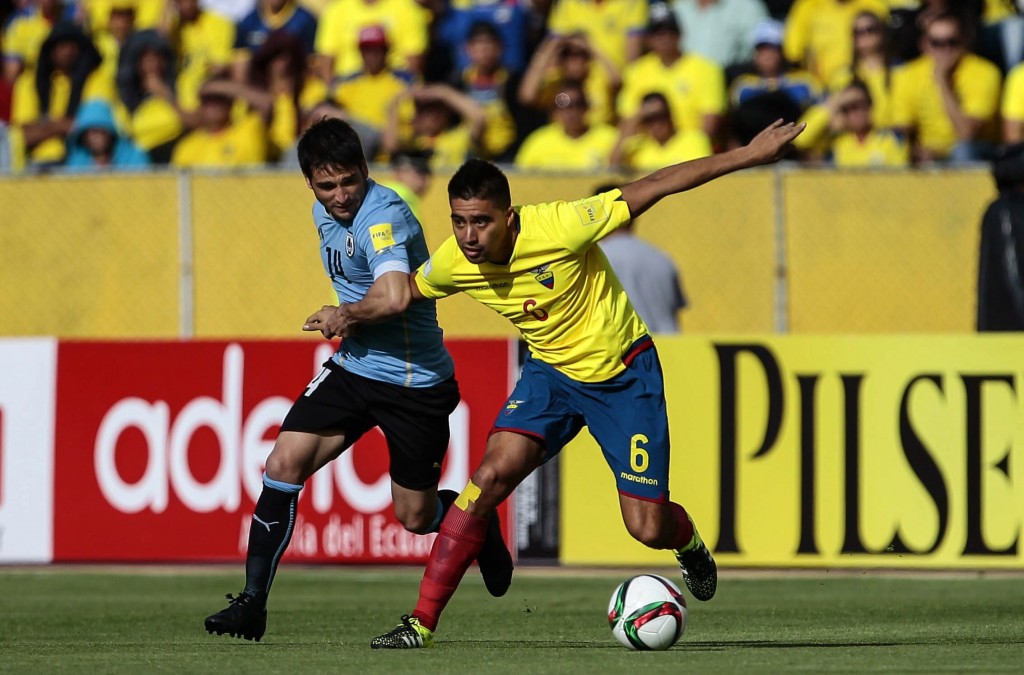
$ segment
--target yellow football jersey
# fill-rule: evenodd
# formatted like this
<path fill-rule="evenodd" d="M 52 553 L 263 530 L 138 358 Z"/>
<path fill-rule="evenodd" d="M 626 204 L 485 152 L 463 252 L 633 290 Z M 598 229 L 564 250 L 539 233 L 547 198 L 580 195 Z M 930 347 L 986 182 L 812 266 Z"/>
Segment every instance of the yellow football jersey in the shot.
<path fill-rule="evenodd" d="M 446 240 L 417 272 L 415 281 L 425 297 L 437 299 L 462 291 L 510 320 L 518 328 L 534 356 L 578 382 L 598 382 L 608 380 L 624 370 L 622 359 L 631 345 L 649 332 L 638 316 L 596 242 L 630 220 L 629 210 L 618 189 L 600 195 L 570 202 L 563 201 L 517 207 L 519 233 L 510 262 L 506 265 L 469 263 L 453 235 Z"/>

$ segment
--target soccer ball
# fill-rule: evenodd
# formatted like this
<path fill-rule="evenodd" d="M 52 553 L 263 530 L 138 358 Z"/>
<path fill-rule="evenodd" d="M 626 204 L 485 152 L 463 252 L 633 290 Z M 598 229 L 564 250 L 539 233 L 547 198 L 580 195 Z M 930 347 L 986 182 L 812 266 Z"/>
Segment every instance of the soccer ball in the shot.
<path fill-rule="evenodd" d="M 651 573 L 629 578 L 617 587 L 610 599 L 608 610 L 608 618 L 613 635 L 620 644 L 634 650 L 667 650 L 677 642 L 684 630 L 687 617 L 686 602 L 678 587 L 666 578 Z"/>

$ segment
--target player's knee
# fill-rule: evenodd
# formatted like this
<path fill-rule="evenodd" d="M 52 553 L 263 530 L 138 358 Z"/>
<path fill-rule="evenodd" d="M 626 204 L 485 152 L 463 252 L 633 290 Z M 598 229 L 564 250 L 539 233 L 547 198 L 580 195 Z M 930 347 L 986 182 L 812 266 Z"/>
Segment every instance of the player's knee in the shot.
<path fill-rule="evenodd" d="M 425 534 L 429 532 L 434 519 L 432 514 L 428 514 L 418 511 L 418 512 L 395 514 L 399 521 L 407 531 L 416 534 Z"/>
<path fill-rule="evenodd" d="M 502 493 L 507 487 L 510 481 L 509 477 L 505 476 L 497 465 L 484 463 L 474 472 L 472 479 L 472 483 L 478 487 L 481 493 L 490 495 Z"/>
<path fill-rule="evenodd" d="M 272 452 L 268 457 L 265 464 L 265 471 L 267 476 L 272 479 L 291 483 L 296 482 L 295 479 L 299 472 L 293 461 L 284 453 L 278 453 Z"/>

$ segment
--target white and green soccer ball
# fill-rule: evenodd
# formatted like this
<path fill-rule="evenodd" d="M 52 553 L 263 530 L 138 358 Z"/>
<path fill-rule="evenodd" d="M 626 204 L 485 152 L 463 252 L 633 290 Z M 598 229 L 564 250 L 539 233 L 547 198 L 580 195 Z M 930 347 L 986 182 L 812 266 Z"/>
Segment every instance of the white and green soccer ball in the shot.
<path fill-rule="evenodd" d="M 686 601 L 678 587 L 668 579 L 654 574 L 645 574 L 629 578 L 617 587 L 609 600 L 608 617 L 612 633 L 620 644 L 634 650 L 667 650 L 676 643 L 684 631 L 687 617 Z"/>

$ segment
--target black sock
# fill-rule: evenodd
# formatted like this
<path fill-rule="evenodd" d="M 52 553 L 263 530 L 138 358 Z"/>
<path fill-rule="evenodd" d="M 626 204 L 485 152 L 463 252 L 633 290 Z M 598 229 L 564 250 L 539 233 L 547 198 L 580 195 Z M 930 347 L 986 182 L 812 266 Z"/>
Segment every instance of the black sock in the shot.
<path fill-rule="evenodd" d="M 435 518 L 436 526 L 429 532 L 437 532 L 440 528 L 440 524 L 458 496 L 458 493 L 452 490 L 438 490 L 437 496 L 442 510 L 440 516 Z"/>
<path fill-rule="evenodd" d="M 277 569 L 278 564 L 288 545 L 293 531 L 299 492 L 287 493 L 265 484 L 256 506 L 250 527 L 246 565 L 246 582 L 244 591 L 257 597 L 261 603 L 265 603 Z"/>

